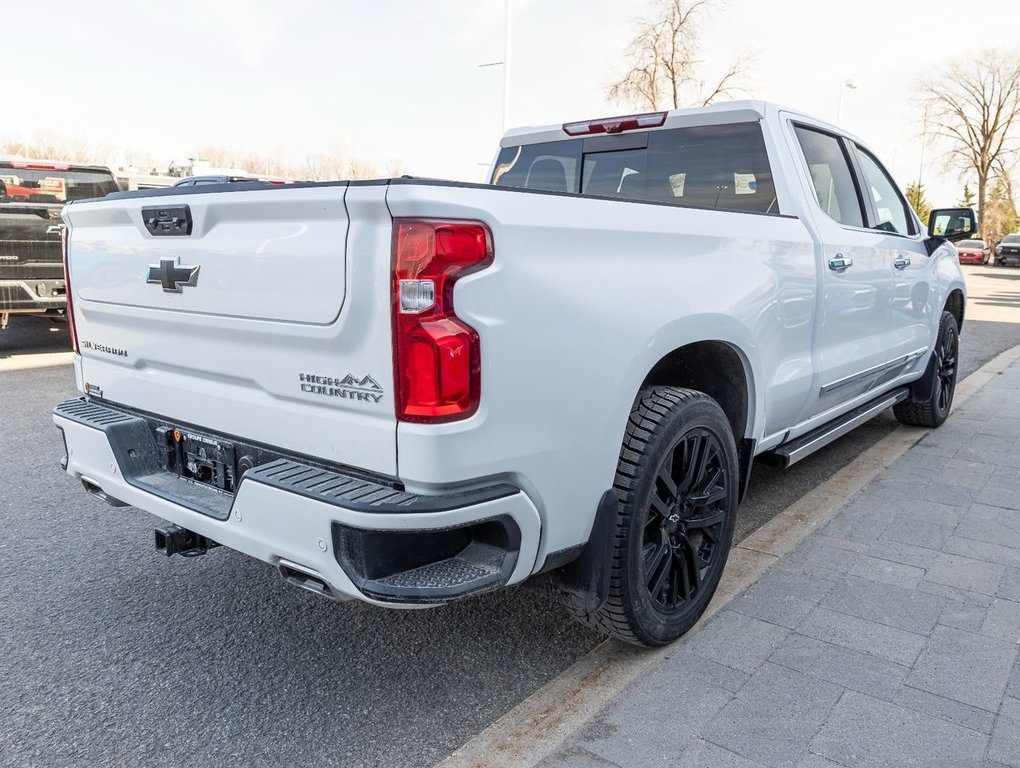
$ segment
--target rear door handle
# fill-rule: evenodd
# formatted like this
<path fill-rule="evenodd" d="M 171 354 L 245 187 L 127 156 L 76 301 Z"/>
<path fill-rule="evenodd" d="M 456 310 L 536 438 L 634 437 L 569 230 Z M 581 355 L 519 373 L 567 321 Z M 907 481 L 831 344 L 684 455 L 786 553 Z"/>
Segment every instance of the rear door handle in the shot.
<path fill-rule="evenodd" d="M 846 258 L 841 254 L 836 254 L 834 258 L 829 259 L 828 265 L 831 270 L 838 272 L 842 272 L 849 268 L 853 263 L 852 259 Z"/>
<path fill-rule="evenodd" d="M 900 270 L 904 269 L 910 265 L 911 261 L 909 257 L 903 256 L 901 255 L 896 258 L 893 263 L 894 267 Z"/>

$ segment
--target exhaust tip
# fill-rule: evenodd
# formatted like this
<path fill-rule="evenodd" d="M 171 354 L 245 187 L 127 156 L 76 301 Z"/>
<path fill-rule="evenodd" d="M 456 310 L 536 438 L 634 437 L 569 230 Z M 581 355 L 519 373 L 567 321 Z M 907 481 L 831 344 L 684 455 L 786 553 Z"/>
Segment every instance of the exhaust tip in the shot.
<path fill-rule="evenodd" d="M 344 599 L 337 594 L 322 575 L 316 571 L 286 560 L 280 559 L 277 564 L 278 571 L 283 579 L 290 584 L 314 593 L 322 597 L 339 602 Z"/>
<path fill-rule="evenodd" d="M 80 479 L 85 490 L 91 495 L 104 501 L 114 507 L 125 507 L 130 505 L 106 493 L 99 484 L 83 475 Z"/>

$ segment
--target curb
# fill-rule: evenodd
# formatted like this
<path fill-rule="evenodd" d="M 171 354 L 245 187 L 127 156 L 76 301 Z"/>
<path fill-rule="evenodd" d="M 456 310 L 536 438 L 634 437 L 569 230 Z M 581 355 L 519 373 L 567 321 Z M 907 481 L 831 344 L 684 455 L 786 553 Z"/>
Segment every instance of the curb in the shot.
<path fill-rule="evenodd" d="M 676 645 L 651 650 L 641 649 L 613 640 L 605 641 L 437 764 L 437 768 L 482 768 L 499 764 L 502 768 L 531 768 L 559 748 L 635 680 L 676 652 Z M 932 430 L 902 425 L 757 530 L 732 549 L 721 582 L 703 617 L 685 637 L 691 637 L 714 615 L 765 574 L 783 556 L 798 546 L 806 537 L 829 522 L 849 500 Z M 953 407 L 954 411 L 990 381 L 1020 358 L 1020 344 L 1001 353 L 958 384 Z"/>
<path fill-rule="evenodd" d="M 8 358 L 0 359 L 0 372 L 17 371 L 73 364 L 74 352 L 59 352 L 35 354 L 26 354 L 14 355 Z"/>

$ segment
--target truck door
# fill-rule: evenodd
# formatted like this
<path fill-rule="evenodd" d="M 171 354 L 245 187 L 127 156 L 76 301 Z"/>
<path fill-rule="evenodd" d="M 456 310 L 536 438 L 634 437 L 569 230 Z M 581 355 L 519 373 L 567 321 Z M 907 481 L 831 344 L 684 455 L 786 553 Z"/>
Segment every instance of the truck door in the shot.
<path fill-rule="evenodd" d="M 794 125 L 794 132 L 801 151 L 816 204 L 808 207 L 820 240 L 821 278 L 816 334 L 817 379 L 814 398 L 809 398 L 805 418 L 811 418 L 865 393 L 877 385 L 888 360 L 888 338 L 893 281 L 887 251 L 882 246 L 885 234 L 868 228 L 861 191 L 853 171 L 849 145 L 843 138 L 813 127 Z"/>
<path fill-rule="evenodd" d="M 924 243 L 924 238 L 910 213 L 908 204 L 889 174 L 870 152 L 853 143 L 852 153 L 864 199 L 867 226 L 879 233 L 878 246 L 891 280 L 888 368 L 878 382 L 887 381 L 926 364 L 934 332 L 940 316 L 932 314 L 941 309 L 933 303 L 930 257 Z"/>

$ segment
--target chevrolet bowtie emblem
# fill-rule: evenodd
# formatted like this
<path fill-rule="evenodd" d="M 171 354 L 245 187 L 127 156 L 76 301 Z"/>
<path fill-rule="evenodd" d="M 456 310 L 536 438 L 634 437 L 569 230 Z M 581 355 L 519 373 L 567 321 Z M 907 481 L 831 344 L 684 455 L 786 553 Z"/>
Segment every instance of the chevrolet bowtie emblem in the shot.
<path fill-rule="evenodd" d="M 183 286 L 197 286 L 197 279 L 200 266 L 191 266 L 177 265 L 174 259 L 163 259 L 157 264 L 148 265 L 147 283 L 154 284 L 160 284 L 165 292 L 181 292 Z"/>

